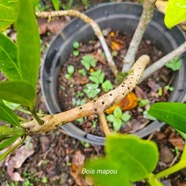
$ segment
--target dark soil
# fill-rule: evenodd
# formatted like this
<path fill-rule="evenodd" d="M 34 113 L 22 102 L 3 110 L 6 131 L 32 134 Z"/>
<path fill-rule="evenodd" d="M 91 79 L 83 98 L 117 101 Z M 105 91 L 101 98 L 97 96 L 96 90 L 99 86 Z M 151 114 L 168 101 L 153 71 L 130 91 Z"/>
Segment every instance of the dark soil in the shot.
<path fill-rule="evenodd" d="M 110 80 L 115 87 L 117 86 L 116 81 L 105 59 L 101 56 L 102 48 L 99 41 L 96 38 L 87 43 L 80 43 L 80 48 L 78 49 L 80 54 L 77 56 L 70 54 L 67 61 L 62 68 L 58 78 L 58 96 L 59 102 L 61 106 L 62 111 L 68 110 L 78 105 L 73 105 L 73 99 L 77 100 L 78 99 L 89 101 L 90 100 L 83 91 L 85 87 L 86 83 L 93 83 L 89 78 L 90 74 L 90 69 L 88 72 L 86 69 L 87 74 L 86 77 L 83 76 L 77 71 L 81 69 L 85 69 L 81 62 L 82 57 L 86 55 L 93 55 L 98 61 L 96 67 L 91 69 L 95 71 L 101 69 L 105 74 L 105 79 Z M 169 91 L 164 92 L 163 95 L 158 95 L 158 91 L 160 87 L 165 90 L 165 85 L 171 85 L 173 73 L 167 68 L 165 67 L 160 70 L 156 72 L 149 78 L 141 84 L 135 90 L 137 97 L 143 99 L 147 99 L 151 103 L 162 101 L 166 101 L 169 96 Z M 114 33 L 110 31 L 106 38 L 107 42 L 111 47 L 116 46 L 110 49 L 113 53 L 115 51 L 111 49 L 117 49 L 117 56 L 114 57 L 114 60 L 120 72 L 122 70 L 123 60 L 123 55 L 124 57 L 128 48 L 132 37 L 123 33 L 119 32 Z M 148 106 L 144 107 L 138 107 L 132 110 L 127 112 L 131 114 L 132 116 L 131 120 L 119 130 L 122 133 L 133 133 L 141 129 L 147 125 L 150 121 L 144 118 L 143 115 L 144 110 L 148 108 Z M 140 45 L 139 50 L 136 57 L 137 58 L 145 54 L 149 55 L 151 59 L 151 64 L 159 59 L 163 56 L 162 52 L 157 48 L 154 45 L 151 41 L 143 40 Z M 90 116 L 82 122 L 75 121 L 74 124 L 88 133 L 95 134 L 93 135 L 104 136 L 100 128 L 99 124 L 95 125 L 92 123 L 98 122 L 96 116 Z M 67 69 L 69 65 L 73 65 L 75 69 L 73 76 L 69 79 L 64 76 L 68 73 Z M 83 93 L 82 97 L 78 97 L 78 93 Z M 105 92 L 98 93 L 98 97 Z M 113 34 L 115 36 L 110 36 Z M 112 129 L 112 125 L 110 124 L 110 125 Z M 107 31 L 111 29 L 107 29 Z"/>

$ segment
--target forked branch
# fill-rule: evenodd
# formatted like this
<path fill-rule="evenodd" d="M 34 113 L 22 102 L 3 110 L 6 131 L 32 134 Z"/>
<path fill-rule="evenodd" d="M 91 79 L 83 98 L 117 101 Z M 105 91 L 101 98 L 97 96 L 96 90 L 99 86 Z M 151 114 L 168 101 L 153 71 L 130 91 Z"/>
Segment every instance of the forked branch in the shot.
<path fill-rule="evenodd" d="M 142 55 L 133 66 L 130 71 L 128 75 L 124 80 L 122 84 L 121 84 L 116 88 L 101 96 L 99 98 L 89 102 L 79 107 L 77 107 L 67 111 L 52 115 L 48 115 L 42 118 L 40 118 L 44 121 L 44 125 L 39 125 L 36 120 L 33 120 L 29 122 L 22 124 L 25 129 L 26 129 L 28 134 L 40 133 L 44 133 L 57 128 L 65 124 L 66 123 L 76 120 L 76 119 L 95 114 L 99 115 L 102 118 L 104 110 L 108 108 L 110 106 L 115 103 L 117 103 L 123 99 L 129 92 L 131 92 L 136 85 L 140 78 L 147 64 L 149 63 L 150 59 L 147 55 Z"/>
<path fill-rule="evenodd" d="M 109 65 L 112 71 L 116 78 L 118 72 L 117 68 L 113 60 L 112 56 L 108 47 L 108 45 L 107 45 L 101 30 L 98 24 L 92 19 L 86 15 L 75 10 L 61 10 L 63 11 L 58 11 L 44 12 L 40 12 L 36 13 L 37 16 L 43 18 L 47 18 L 51 19 L 51 17 L 69 16 L 76 17 L 80 18 L 80 19 L 86 23 L 91 26 L 95 34 L 98 38 L 102 46 L 106 57 Z"/>

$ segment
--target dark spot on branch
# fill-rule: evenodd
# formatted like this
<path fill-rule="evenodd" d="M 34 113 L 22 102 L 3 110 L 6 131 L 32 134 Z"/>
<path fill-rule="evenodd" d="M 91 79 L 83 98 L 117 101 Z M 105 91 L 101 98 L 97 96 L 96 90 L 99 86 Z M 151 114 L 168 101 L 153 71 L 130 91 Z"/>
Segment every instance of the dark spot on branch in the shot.
<path fill-rule="evenodd" d="M 80 107 L 80 110 L 82 110 L 82 107 Z"/>
<path fill-rule="evenodd" d="M 102 101 L 103 106 L 104 105 L 104 101 Z"/>
<path fill-rule="evenodd" d="M 97 112 L 97 108 L 95 108 L 94 111 Z"/>
<path fill-rule="evenodd" d="M 112 94 L 109 95 L 112 96 Z"/>

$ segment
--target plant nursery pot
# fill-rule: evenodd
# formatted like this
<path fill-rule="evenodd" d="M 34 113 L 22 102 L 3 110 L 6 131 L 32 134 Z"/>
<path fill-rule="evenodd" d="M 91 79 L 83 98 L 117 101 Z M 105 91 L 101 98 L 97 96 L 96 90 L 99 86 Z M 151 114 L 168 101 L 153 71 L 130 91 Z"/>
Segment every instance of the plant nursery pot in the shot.
<path fill-rule="evenodd" d="M 82 42 L 86 42 L 93 38 L 94 34 L 90 26 L 86 24 L 79 19 L 74 19 L 58 34 L 52 42 L 47 52 L 42 65 L 41 72 L 41 76 L 42 90 L 45 100 L 46 105 L 48 109 L 51 114 L 61 112 L 57 95 L 57 78 L 59 74 L 61 67 L 66 61 L 69 54 L 72 53 L 73 49 L 72 45 L 74 41 Z M 137 4 L 129 3 L 106 3 L 95 7 L 87 11 L 86 14 L 96 21 L 102 29 L 110 27 L 114 32 L 119 30 L 129 34 L 133 34 L 136 28 L 140 18 L 142 11 L 142 6 Z M 185 41 L 185 37 L 183 32 L 177 26 L 169 30 L 164 24 L 164 15 L 155 9 L 153 18 L 148 27 L 145 33 L 144 38 L 149 40 L 153 42 L 155 46 L 161 50 L 164 54 L 168 53 L 179 46 Z M 186 56 L 182 54 L 181 58 L 184 62 L 181 69 L 176 73 L 173 84 L 174 90 L 171 94 L 169 101 L 174 102 L 182 102 L 183 99 L 186 92 Z M 105 137 L 96 136 L 91 134 L 88 134 L 71 123 L 69 123 L 61 127 L 69 134 L 69 135 L 83 141 L 88 142 L 92 144 L 103 145 Z M 141 137 L 144 137 L 157 130 L 165 124 L 158 121 L 154 121 L 146 127 L 136 133 L 135 134 Z"/>

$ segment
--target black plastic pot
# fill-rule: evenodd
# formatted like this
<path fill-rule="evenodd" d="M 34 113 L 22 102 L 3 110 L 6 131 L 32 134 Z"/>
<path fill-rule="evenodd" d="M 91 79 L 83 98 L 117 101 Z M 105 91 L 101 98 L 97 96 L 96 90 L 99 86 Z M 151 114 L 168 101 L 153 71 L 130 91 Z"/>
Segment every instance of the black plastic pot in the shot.
<path fill-rule="evenodd" d="M 52 42 L 43 62 L 41 70 L 41 74 L 42 90 L 45 100 L 46 105 L 48 109 L 51 114 L 61 112 L 57 96 L 57 79 L 61 66 L 65 63 L 68 56 L 73 50 L 72 44 L 74 41 L 85 42 L 91 39 L 94 35 L 92 29 L 85 23 L 78 19 L 74 19 L 62 30 Z M 120 30 L 126 33 L 133 34 L 138 23 L 142 12 L 142 6 L 137 4 L 129 3 L 106 3 L 93 8 L 86 12 L 86 14 L 95 20 L 99 24 L 102 29 L 110 27 L 114 31 Z M 165 55 L 180 45 L 185 41 L 185 37 L 181 30 L 177 26 L 170 30 L 165 27 L 163 22 L 164 17 L 162 13 L 155 11 L 153 18 L 145 34 L 145 38 L 152 41 Z M 182 55 L 182 58 L 184 62 L 182 67 L 176 75 L 173 86 L 174 86 L 174 92 L 172 93 L 169 101 L 177 102 L 181 102 L 186 92 L 186 56 Z M 88 134 L 78 128 L 71 123 L 69 123 L 62 127 L 68 134 L 80 140 L 88 142 L 93 144 L 104 145 L 104 137 L 95 136 L 95 135 Z M 148 125 L 147 127 L 136 133 L 139 137 L 144 137 L 157 130 L 165 124 L 155 121 Z"/>

